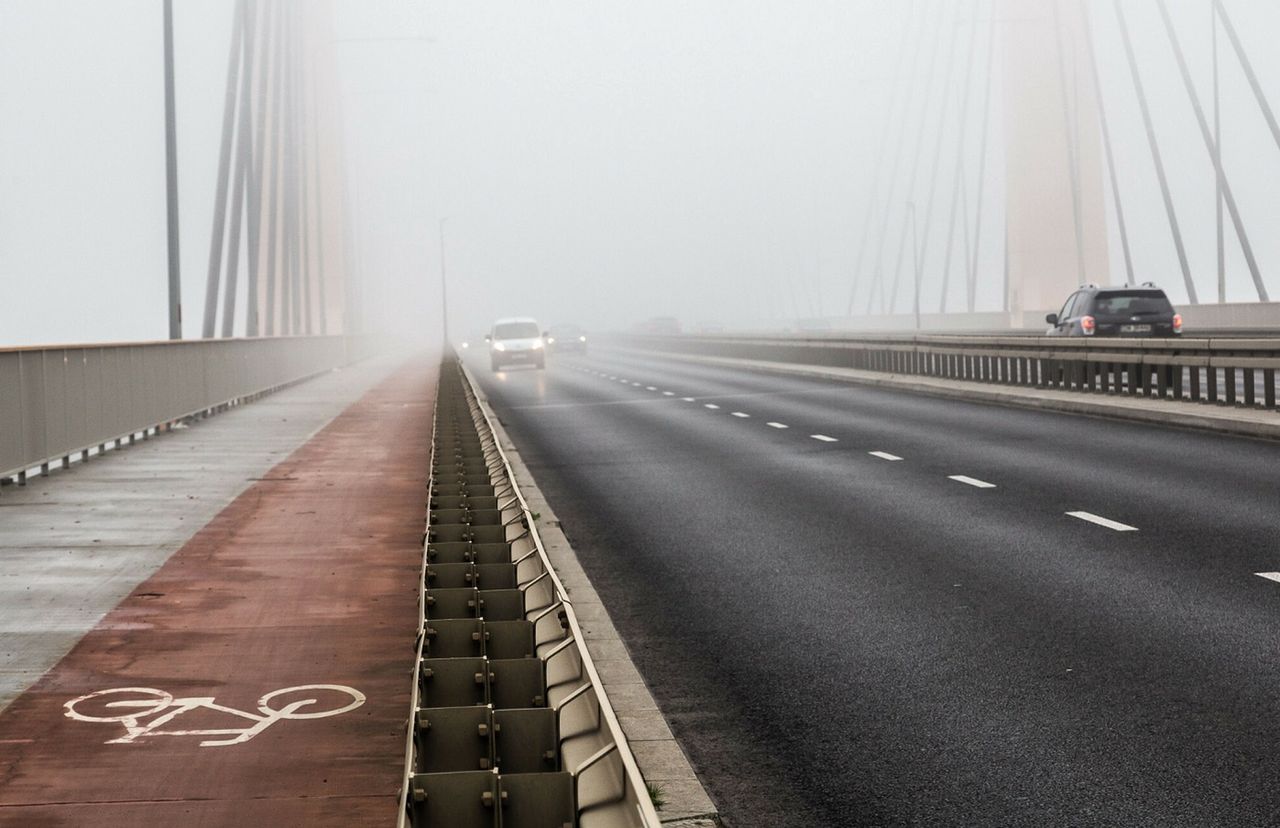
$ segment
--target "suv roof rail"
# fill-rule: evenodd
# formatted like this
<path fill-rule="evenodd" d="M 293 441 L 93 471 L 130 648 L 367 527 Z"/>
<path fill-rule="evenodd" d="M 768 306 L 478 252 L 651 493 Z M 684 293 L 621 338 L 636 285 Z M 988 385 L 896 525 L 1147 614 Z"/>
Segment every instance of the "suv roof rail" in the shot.
<path fill-rule="evenodd" d="M 1081 289 L 1099 289 L 1100 287 L 1098 284 L 1089 282 L 1091 283 L 1085 283 L 1080 286 Z"/>
<path fill-rule="evenodd" d="M 1158 286 L 1155 282 L 1151 281 L 1147 281 L 1140 284 L 1143 287 L 1158 288 Z"/>

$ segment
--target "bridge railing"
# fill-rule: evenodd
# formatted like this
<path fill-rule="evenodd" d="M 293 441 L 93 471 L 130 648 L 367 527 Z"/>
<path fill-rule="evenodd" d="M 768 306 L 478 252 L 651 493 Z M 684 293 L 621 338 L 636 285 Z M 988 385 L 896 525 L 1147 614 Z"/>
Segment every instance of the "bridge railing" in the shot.
<path fill-rule="evenodd" d="M 1086 392 L 1114 393 L 1276 409 L 1276 372 L 1280 367 L 1280 339 L 1097 338 L 995 337 L 925 335 L 803 338 L 789 337 L 683 336 L 629 336 L 618 338 L 621 344 L 666 352 L 857 369 L 874 372 Z"/>
<path fill-rule="evenodd" d="M 36 347 L 0 350 L 0 477 L 25 474 L 27 470 L 105 446 L 109 442 L 241 401 L 361 358 L 368 344 L 364 339 L 342 336 L 284 337 Z"/>

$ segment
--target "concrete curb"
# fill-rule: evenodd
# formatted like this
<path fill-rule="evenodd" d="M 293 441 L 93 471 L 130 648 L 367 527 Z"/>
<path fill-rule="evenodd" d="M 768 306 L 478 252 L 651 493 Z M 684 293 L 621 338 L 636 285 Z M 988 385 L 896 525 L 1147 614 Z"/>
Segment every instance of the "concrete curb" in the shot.
<path fill-rule="evenodd" d="M 975 402 L 1069 413 L 1135 422 L 1141 422 L 1258 439 L 1280 440 L 1280 413 L 1264 410 L 1157 399 L 988 384 L 968 381 L 880 373 L 857 369 L 762 361 L 738 358 L 680 354 L 670 352 L 624 348 L 627 352 L 697 363 L 722 365 L 782 375 L 811 377 Z"/>
<path fill-rule="evenodd" d="M 662 824 L 687 828 L 714 828 L 721 825 L 719 815 L 630 657 L 627 649 L 575 554 L 551 508 L 478 383 L 473 383 L 477 398 L 494 424 L 494 429 L 531 511 L 536 515 L 537 528 L 556 573 L 568 591 L 583 631 L 585 642 L 604 683 L 604 688 L 646 782 L 661 789 L 664 803 L 658 813 Z"/>

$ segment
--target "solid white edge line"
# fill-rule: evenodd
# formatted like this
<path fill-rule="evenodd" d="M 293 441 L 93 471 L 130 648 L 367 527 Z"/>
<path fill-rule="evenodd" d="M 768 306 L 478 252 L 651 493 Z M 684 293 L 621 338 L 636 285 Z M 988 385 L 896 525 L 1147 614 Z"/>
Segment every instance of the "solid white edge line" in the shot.
<path fill-rule="evenodd" d="M 888 461 L 901 461 L 903 458 L 884 451 L 872 451 L 867 454 Z"/>
<path fill-rule="evenodd" d="M 994 484 L 981 480 L 963 475 L 949 475 L 948 478 L 954 481 L 958 482 L 978 488 L 996 488 L 996 484 Z"/>
<path fill-rule="evenodd" d="M 1072 517 L 1117 531 L 1138 531 L 1137 527 L 1132 526 L 1115 521 L 1084 511 L 1070 511 L 1065 513 Z"/>
<path fill-rule="evenodd" d="M 790 427 L 780 422 L 771 422 L 773 421 L 767 423 L 768 426 L 777 429 L 786 429 Z"/>
<path fill-rule="evenodd" d="M 832 442 L 830 443 L 838 442 L 838 439 L 826 435 L 820 434 L 814 434 L 809 436 L 813 439 L 824 442 Z"/>

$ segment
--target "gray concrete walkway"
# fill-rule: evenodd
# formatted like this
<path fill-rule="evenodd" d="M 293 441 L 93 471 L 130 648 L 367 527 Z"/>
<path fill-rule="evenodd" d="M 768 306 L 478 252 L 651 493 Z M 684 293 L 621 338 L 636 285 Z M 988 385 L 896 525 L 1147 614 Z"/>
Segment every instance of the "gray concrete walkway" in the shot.
<path fill-rule="evenodd" d="M 58 661 L 85 633 L 245 489 L 280 462 L 399 365 L 403 358 L 385 357 L 366 361 L 316 378 L 198 423 L 57 471 L 46 477 L 34 477 L 26 487 L 5 487 L 0 495 L 0 711 Z"/>

